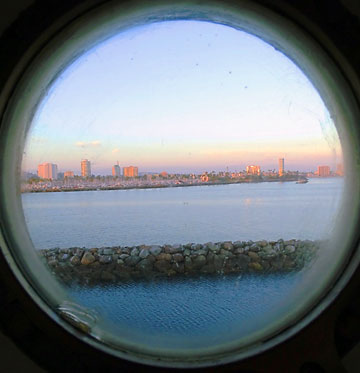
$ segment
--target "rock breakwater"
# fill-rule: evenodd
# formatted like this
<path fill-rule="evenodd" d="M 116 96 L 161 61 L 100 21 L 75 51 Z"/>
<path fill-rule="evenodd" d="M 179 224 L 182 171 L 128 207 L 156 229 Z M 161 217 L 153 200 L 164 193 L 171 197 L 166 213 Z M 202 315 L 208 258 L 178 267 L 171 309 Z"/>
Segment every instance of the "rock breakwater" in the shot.
<path fill-rule="evenodd" d="M 258 273 L 299 271 L 314 258 L 320 245 L 319 241 L 299 240 L 291 240 L 285 241 L 281 239 L 277 241 L 230 241 L 213 243 L 197 244 L 191 243 L 187 244 L 140 246 L 127 247 L 78 248 L 80 247 L 47 249 L 39 251 L 41 256 L 53 274 L 63 282 L 67 284 L 77 283 L 91 285 L 100 283 L 126 281 L 140 279 L 152 279 L 160 277 L 208 275 L 239 273 Z"/>

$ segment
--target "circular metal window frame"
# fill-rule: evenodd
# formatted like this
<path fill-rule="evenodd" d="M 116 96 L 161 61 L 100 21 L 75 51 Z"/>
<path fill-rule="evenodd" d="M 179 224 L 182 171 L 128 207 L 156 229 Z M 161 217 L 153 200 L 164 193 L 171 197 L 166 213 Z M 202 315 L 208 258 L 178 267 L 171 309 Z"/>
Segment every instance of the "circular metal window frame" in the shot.
<path fill-rule="evenodd" d="M 360 121 L 359 104 L 346 76 L 350 75 L 348 71 L 340 70 L 334 56 L 330 57 L 320 45 L 295 24 L 270 10 L 247 0 L 222 2 L 174 1 L 169 4 L 165 1 L 158 1 L 152 4 L 137 2 L 93 1 L 82 7 L 76 8 L 69 18 L 64 17 L 48 32 L 43 34 L 29 49 L 14 69 L 0 97 L 0 109 L 2 113 L 0 163 L 2 176 L 0 184 L 1 216 L 1 230 L 0 243 L 3 254 L 9 266 L 25 290 L 46 315 L 59 324 L 72 335 L 103 351 L 127 360 L 155 365 L 177 367 L 198 367 L 222 364 L 253 356 L 282 342 L 306 326 L 328 307 L 345 286 L 358 266 L 360 261 L 356 228 L 358 220 L 360 167 L 359 156 L 360 143 L 358 125 Z M 159 356 L 128 346 L 128 351 L 97 341 L 101 336 L 85 335 L 63 320 L 54 310 L 58 305 L 58 296 L 67 297 L 62 289 L 43 266 L 34 250 L 24 223 L 18 181 L 21 170 L 21 160 L 27 133 L 39 103 L 58 76 L 68 65 L 92 47 L 116 33 L 143 24 L 177 19 L 188 19 L 218 23 L 243 30 L 259 37 L 284 53 L 300 67 L 316 87 L 329 110 L 334 121 L 343 125 L 337 127 L 342 144 L 347 171 L 347 194 L 353 196 L 345 200 L 342 219 L 351 223 L 344 234 L 340 226 L 337 233 L 339 240 L 349 250 L 343 250 L 342 257 L 324 282 L 326 286 L 295 315 L 278 333 L 274 329 L 267 338 L 252 342 L 244 347 L 236 346 L 232 349 L 190 359 Z M 24 247 L 30 249 L 24 254 Z"/>

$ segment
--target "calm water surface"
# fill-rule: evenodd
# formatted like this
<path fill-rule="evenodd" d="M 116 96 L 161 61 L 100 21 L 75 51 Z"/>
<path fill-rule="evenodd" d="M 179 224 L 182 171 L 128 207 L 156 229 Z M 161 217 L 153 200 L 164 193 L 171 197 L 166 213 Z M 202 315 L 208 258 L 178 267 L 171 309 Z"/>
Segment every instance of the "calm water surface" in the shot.
<path fill-rule="evenodd" d="M 329 179 L 312 179 L 306 184 L 297 184 L 293 182 L 277 183 L 264 183 L 168 188 L 160 189 L 40 193 L 31 193 L 22 195 L 25 217 L 30 234 L 36 248 L 65 247 L 77 246 L 94 247 L 124 245 L 188 243 L 192 242 L 201 243 L 227 240 L 292 239 L 320 239 L 327 235 L 331 229 L 341 195 L 343 179 L 331 178 Z"/>
<path fill-rule="evenodd" d="M 25 216 L 30 234 L 36 248 L 83 246 L 92 247 L 123 245 L 178 243 L 239 240 L 276 239 L 280 238 L 319 239 L 326 237 L 332 229 L 341 196 L 343 181 L 339 179 L 311 179 L 308 184 L 282 183 L 264 183 L 140 190 L 25 194 L 22 196 Z M 233 341 L 269 325 L 280 314 L 286 315 L 293 306 L 287 302 L 290 295 L 301 289 L 304 272 L 286 274 L 200 277 L 195 279 L 166 279 L 156 282 L 137 282 L 104 286 L 67 288 L 74 301 L 95 312 L 103 329 L 133 342 L 160 348 L 174 349 L 206 347 Z"/>

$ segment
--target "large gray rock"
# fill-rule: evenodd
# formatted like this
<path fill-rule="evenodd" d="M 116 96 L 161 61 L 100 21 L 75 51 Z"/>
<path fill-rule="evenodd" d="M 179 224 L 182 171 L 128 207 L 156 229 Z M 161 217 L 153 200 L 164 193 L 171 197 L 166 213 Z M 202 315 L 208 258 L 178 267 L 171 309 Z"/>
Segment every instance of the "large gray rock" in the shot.
<path fill-rule="evenodd" d="M 101 255 L 99 258 L 99 263 L 104 264 L 108 264 L 112 262 L 112 255 Z"/>
<path fill-rule="evenodd" d="M 177 244 L 174 245 L 170 245 L 165 247 L 164 251 L 167 253 L 171 254 L 180 253 L 184 251 L 184 249 L 181 245 Z"/>
<path fill-rule="evenodd" d="M 139 254 L 139 257 L 143 259 L 150 255 L 150 253 L 148 249 L 142 249 Z"/>
<path fill-rule="evenodd" d="M 220 246 L 210 242 L 210 243 L 207 244 L 207 248 L 214 253 L 216 253 L 220 252 Z"/>
<path fill-rule="evenodd" d="M 285 251 L 288 253 L 294 253 L 296 251 L 295 246 L 291 245 L 287 245 L 285 248 Z"/>
<path fill-rule="evenodd" d="M 189 249 L 185 249 L 183 253 L 184 256 L 190 256 L 191 254 L 191 250 Z"/>
<path fill-rule="evenodd" d="M 222 244 L 222 248 L 229 251 L 233 250 L 233 244 L 230 242 L 225 242 Z"/>
<path fill-rule="evenodd" d="M 224 249 L 221 249 L 220 251 L 220 255 L 224 256 L 225 257 L 229 258 L 234 256 L 234 254 L 228 250 Z"/>
<path fill-rule="evenodd" d="M 208 251 L 206 248 L 202 248 L 202 249 L 192 251 L 192 253 L 191 254 L 196 256 L 203 255 L 207 255 Z"/>
<path fill-rule="evenodd" d="M 139 249 L 137 248 L 133 248 L 130 253 L 131 256 L 138 256 L 139 254 Z"/>
<path fill-rule="evenodd" d="M 190 257 L 188 256 L 186 256 L 184 260 L 184 264 L 186 272 L 187 271 L 192 271 L 193 267 L 192 261 Z"/>
<path fill-rule="evenodd" d="M 142 271 L 143 272 L 151 272 L 153 269 L 153 261 L 149 260 L 146 258 L 137 263 L 136 267 Z"/>
<path fill-rule="evenodd" d="M 198 256 L 192 261 L 194 269 L 195 268 L 200 268 L 204 265 L 206 264 L 206 257 L 204 255 L 200 255 Z"/>
<path fill-rule="evenodd" d="M 136 265 L 141 259 L 139 256 L 130 256 L 128 257 L 124 260 L 125 264 L 132 267 Z"/>
<path fill-rule="evenodd" d="M 149 250 L 152 255 L 157 256 L 162 252 L 162 248 L 161 247 L 157 245 L 152 245 L 154 246 L 151 246 Z"/>
<path fill-rule="evenodd" d="M 104 248 L 103 250 L 103 254 L 106 255 L 112 255 L 114 252 L 115 251 L 111 248 Z"/>
<path fill-rule="evenodd" d="M 64 262 L 68 260 L 69 256 L 69 254 L 65 253 L 63 254 L 59 254 L 58 259 L 60 262 Z"/>
<path fill-rule="evenodd" d="M 80 260 L 79 256 L 75 255 L 71 257 L 70 262 L 71 264 L 75 266 L 80 265 Z"/>
<path fill-rule="evenodd" d="M 265 240 L 260 240 L 262 241 L 258 241 L 256 242 L 257 246 L 262 247 L 264 247 L 268 245 L 268 242 Z"/>
<path fill-rule="evenodd" d="M 236 247 L 233 252 L 235 253 L 233 254 L 241 254 L 245 252 L 244 248 L 240 246 L 241 247 Z"/>
<path fill-rule="evenodd" d="M 225 256 L 221 255 L 216 255 L 214 258 L 214 266 L 216 271 L 220 271 L 223 270 L 224 265 L 225 261 Z"/>

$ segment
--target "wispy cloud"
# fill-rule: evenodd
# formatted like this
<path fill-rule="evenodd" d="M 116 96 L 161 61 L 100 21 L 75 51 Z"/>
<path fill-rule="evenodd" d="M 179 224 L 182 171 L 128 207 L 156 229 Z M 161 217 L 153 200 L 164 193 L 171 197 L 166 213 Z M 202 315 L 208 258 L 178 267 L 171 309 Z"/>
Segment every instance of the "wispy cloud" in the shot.
<path fill-rule="evenodd" d="M 84 148 L 95 147 L 101 146 L 101 142 L 98 140 L 93 140 L 95 141 L 87 142 L 79 141 L 74 144 L 78 147 Z"/>
<path fill-rule="evenodd" d="M 112 151 L 113 154 L 117 153 L 121 150 L 118 148 L 114 148 Z"/>

